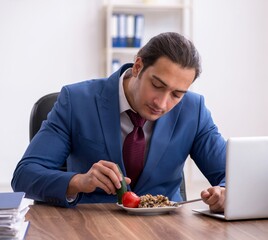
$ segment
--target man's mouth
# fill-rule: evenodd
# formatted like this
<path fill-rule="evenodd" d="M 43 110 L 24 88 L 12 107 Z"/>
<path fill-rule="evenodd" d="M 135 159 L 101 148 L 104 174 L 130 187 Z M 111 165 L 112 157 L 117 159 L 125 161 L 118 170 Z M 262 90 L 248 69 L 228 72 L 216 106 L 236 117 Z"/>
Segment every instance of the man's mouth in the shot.
<path fill-rule="evenodd" d="M 162 109 L 156 108 L 149 105 L 148 106 L 148 107 L 150 111 L 151 114 L 156 115 L 162 115 L 164 112 Z"/>

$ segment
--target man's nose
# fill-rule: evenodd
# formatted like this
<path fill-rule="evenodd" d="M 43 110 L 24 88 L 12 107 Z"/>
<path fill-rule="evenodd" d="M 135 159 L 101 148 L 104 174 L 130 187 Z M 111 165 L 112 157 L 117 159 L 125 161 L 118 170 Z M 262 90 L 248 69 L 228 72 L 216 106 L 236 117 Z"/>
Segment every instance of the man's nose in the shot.
<path fill-rule="evenodd" d="M 163 109 L 167 109 L 166 108 L 168 101 L 168 94 L 162 94 L 158 96 L 155 100 L 155 102 L 159 108 Z"/>

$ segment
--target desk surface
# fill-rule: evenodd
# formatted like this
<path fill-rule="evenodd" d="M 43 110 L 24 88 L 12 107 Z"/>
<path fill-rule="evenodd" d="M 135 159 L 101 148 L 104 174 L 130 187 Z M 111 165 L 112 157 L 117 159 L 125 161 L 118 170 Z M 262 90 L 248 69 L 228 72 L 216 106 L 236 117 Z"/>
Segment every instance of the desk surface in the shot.
<path fill-rule="evenodd" d="M 87 239 L 125 239 L 129 240 L 136 239 L 153 240 L 185 239 L 189 240 L 196 239 L 225 239 L 235 239 L 239 240 L 256 239 L 268 239 L 268 220 L 263 220 L 235 221 L 227 222 L 205 216 L 192 212 L 192 208 L 203 207 L 202 202 L 186 204 L 172 212 L 167 214 L 154 216 L 145 216 L 131 215 L 127 213 L 114 204 L 82 204 L 73 209 L 68 209 L 43 205 L 32 205 L 25 219 L 30 221 L 30 226 L 25 240 L 52 239 L 58 240 L 62 239 L 66 240 L 70 239 L 74 240 Z"/>

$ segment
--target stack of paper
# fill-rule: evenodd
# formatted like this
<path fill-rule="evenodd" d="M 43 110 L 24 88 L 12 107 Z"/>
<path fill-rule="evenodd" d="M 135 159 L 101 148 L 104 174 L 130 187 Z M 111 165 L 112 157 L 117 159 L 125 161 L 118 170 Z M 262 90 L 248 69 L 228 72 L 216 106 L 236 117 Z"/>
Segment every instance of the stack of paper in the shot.
<path fill-rule="evenodd" d="M 25 216 L 29 208 L 29 200 L 24 198 L 25 193 L 21 192 L 4 192 L 0 194 L 0 239 L 15 239 L 17 240 L 24 239 L 26 233 L 30 222 L 25 222 Z"/>

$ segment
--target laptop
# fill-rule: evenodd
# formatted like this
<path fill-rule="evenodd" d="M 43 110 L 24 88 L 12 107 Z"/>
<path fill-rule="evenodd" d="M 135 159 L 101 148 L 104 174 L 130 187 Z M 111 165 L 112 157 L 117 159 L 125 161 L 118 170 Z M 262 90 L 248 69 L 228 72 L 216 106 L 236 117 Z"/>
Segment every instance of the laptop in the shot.
<path fill-rule="evenodd" d="M 225 210 L 223 214 L 213 213 L 208 209 L 193 209 L 194 212 L 202 213 L 202 214 L 227 220 L 232 220 L 253 219 L 268 218 L 268 137 L 265 136 L 261 137 L 239 137 L 227 139 L 226 166 L 226 189 Z"/>

